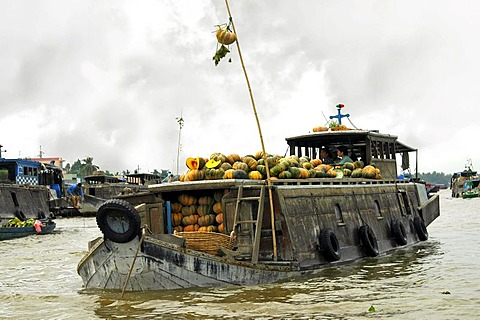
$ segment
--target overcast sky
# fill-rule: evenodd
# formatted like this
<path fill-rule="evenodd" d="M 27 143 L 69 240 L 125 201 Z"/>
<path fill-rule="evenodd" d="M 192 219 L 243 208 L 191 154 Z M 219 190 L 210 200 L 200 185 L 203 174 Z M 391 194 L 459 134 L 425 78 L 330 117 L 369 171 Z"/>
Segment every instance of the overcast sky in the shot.
<path fill-rule="evenodd" d="M 70 163 L 90 156 L 101 169 L 113 172 L 139 168 L 143 172 L 170 168 L 176 174 L 179 126 L 175 118 L 183 116 L 185 122 L 181 132 L 180 173 L 185 171 L 185 157 L 209 157 L 212 152 L 251 154 L 261 149 L 259 136 L 236 46 L 231 46 L 231 64 L 225 59 L 216 67 L 212 59 L 216 50 L 215 25 L 229 21 L 225 1 L 179 0 L 170 1 L 68 0 L 35 1 L 4 0 L 0 12 L 0 143 L 3 147 L 2 157 L 38 157 L 41 148 L 45 157 L 61 157 Z M 256 104 L 267 152 L 283 155 L 287 149 L 285 137 L 308 133 L 313 127 L 325 124 L 325 117 L 336 113 L 335 104 L 344 103 L 354 125 L 363 129 L 375 129 L 398 136 L 403 143 L 419 149 L 419 172 L 451 172 L 463 169 L 468 159 L 472 160 L 475 169 L 480 169 L 480 146 L 479 105 L 480 80 L 479 1 L 405 1 L 327 1 L 229 0 L 232 14 Z"/>

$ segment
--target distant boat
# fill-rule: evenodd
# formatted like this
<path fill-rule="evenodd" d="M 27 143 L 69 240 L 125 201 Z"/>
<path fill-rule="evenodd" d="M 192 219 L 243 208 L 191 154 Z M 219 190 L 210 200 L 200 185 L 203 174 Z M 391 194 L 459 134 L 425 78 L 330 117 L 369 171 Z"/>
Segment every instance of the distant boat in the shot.
<path fill-rule="evenodd" d="M 0 227 L 0 240 L 7 240 L 11 239 L 24 237 L 32 235 L 41 234 L 45 234 L 53 232 L 56 226 L 54 222 L 50 220 L 45 221 L 45 225 L 40 227 L 42 231 L 38 232 L 34 226 L 24 227 Z"/>
<path fill-rule="evenodd" d="M 1 231 L 0 240 L 26 236 L 27 235 L 36 233 L 35 229 L 31 226 L 27 227 L 22 226 L 5 228 L 4 226 L 11 220 L 16 218 L 21 222 L 31 219 L 32 221 L 39 220 L 45 224 L 45 228 L 41 232 L 49 232 L 55 228 L 55 223 L 51 220 L 54 216 L 51 205 L 52 199 L 57 199 L 61 194 L 61 188 L 62 182 L 60 169 L 50 165 L 43 164 L 39 162 L 25 159 L 8 159 L 0 158 L 0 233 Z"/>

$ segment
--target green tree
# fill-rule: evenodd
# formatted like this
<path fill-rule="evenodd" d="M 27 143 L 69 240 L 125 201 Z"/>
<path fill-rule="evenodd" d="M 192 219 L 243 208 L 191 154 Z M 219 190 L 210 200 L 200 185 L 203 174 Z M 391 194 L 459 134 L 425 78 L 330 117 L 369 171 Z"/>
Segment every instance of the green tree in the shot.
<path fill-rule="evenodd" d="M 88 158 L 81 160 L 84 162 L 81 167 L 81 168 L 78 173 L 79 175 L 84 177 L 87 176 L 92 175 L 94 171 L 98 170 L 99 168 L 98 166 L 93 164 L 93 158 L 91 157 L 86 157 Z"/>

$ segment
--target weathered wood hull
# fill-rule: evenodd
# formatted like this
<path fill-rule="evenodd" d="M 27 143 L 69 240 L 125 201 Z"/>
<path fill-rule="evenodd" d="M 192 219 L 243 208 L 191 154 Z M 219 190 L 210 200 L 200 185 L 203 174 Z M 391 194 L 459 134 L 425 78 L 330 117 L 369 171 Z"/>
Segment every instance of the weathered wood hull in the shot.
<path fill-rule="evenodd" d="M 375 254 L 386 254 L 397 249 L 427 239 L 426 228 L 418 229 L 419 221 L 428 225 L 439 215 L 439 195 L 428 198 L 424 186 L 413 183 L 373 182 L 341 180 L 312 179 L 308 182 L 280 182 L 275 185 L 273 197 L 274 201 L 276 242 L 278 252 L 275 258 L 272 246 L 271 218 L 266 214 L 262 223 L 261 236 L 257 261 L 247 259 L 234 255 L 217 256 L 189 249 L 168 234 L 160 240 L 156 237 L 146 237 L 141 246 L 129 279 L 128 274 L 140 241 L 138 237 L 126 243 L 117 243 L 107 239 L 96 243 L 78 265 L 78 271 L 86 288 L 109 289 L 124 289 L 132 291 L 161 290 L 228 285 L 248 285 L 270 283 L 315 272 L 335 264 L 344 264 L 370 255 L 369 250 L 376 249 Z M 162 197 L 166 199 L 185 187 L 204 192 L 213 186 L 226 190 L 222 199 L 225 223 L 229 233 L 232 228 L 239 184 L 246 182 L 202 183 L 177 186 L 170 185 L 129 200 L 136 204 L 151 202 L 151 208 L 147 207 L 142 222 L 163 221 Z M 326 230 L 338 237 L 338 257 L 329 259 L 321 240 L 321 233 Z M 242 244 L 248 243 L 248 236 L 244 239 L 239 232 L 237 240 L 238 253 Z M 253 205 L 246 205 L 241 211 L 251 214 L 259 209 Z M 361 235 L 367 225 L 373 237 L 367 238 Z M 402 224 L 400 241 L 393 229 Z M 367 240 L 375 243 L 375 249 L 368 246 Z M 269 204 L 265 203 L 265 212 L 270 212 Z M 158 234 L 166 233 L 163 224 Z"/>
<path fill-rule="evenodd" d="M 78 271 L 84 282 L 84 287 L 92 289 L 122 289 L 125 285 L 126 291 L 168 290 L 195 287 L 207 287 L 233 285 L 249 285 L 276 282 L 289 277 L 301 275 L 301 271 L 295 271 L 290 267 L 253 265 L 245 262 L 232 261 L 227 259 L 190 250 L 150 238 L 142 244 L 143 249 L 135 259 L 135 252 L 140 240 L 137 238 L 128 243 L 121 244 L 106 240 L 98 241 L 83 260 L 79 263 Z M 134 259 L 135 263 L 129 279 L 128 275 Z"/>
<path fill-rule="evenodd" d="M 26 218 L 38 218 L 41 214 L 48 216 L 50 212 L 49 204 L 49 191 L 47 187 L 43 186 L 20 185 L 12 184 L 0 184 L 0 199 L 1 219 L 9 219 L 15 217 L 15 212 L 19 211 L 23 212 Z"/>

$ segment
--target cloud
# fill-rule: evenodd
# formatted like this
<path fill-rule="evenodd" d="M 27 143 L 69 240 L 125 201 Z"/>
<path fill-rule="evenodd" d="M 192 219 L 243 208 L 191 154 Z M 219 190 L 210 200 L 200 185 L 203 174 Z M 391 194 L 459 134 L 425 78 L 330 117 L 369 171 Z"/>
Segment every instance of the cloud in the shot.
<path fill-rule="evenodd" d="M 230 47 L 231 64 L 225 59 L 215 67 L 212 57 L 217 47 L 214 35 L 215 25 L 229 21 L 224 1 L 143 1 L 137 4 L 127 1 L 79 2 L 50 0 L 37 3 L 22 1 L 3 3 L 0 12 L 0 39 L 5 49 L 0 52 L 0 112 L 0 142 L 8 151 L 4 157 L 37 156 L 40 146 L 47 156 L 61 156 L 69 162 L 90 157 L 103 169 L 112 171 L 176 169 L 178 148 L 180 143 L 180 171 L 184 170 L 184 159 L 189 156 L 208 156 L 214 152 L 248 154 L 261 149 L 258 131 L 243 70 L 247 71 L 267 151 L 282 154 L 286 151 L 285 136 L 309 132 L 313 126 L 324 125 L 324 117 L 335 113 L 335 105 L 344 102 L 355 126 L 398 135 L 401 141 L 420 149 L 421 171 L 453 171 L 463 167 L 467 158 L 473 159 L 474 165 L 480 161 L 480 152 L 471 148 L 466 138 L 476 135 L 478 75 L 479 44 L 474 40 L 480 23 L 475 15 L 479 6 L 475 1 L 463 1 L 461 5 L 447 1 L 357 2 L 331 2 L 305 1 L 299 4 L 269 0 L 260 2 L 246 1 L 230 3 L 244 62 L 242 67 L 236 44 Z M 445 148 L 454 144 L 458 150 L 454 159 L 445 157 Z M 184 116 L 185 124 L 181 132 L 175 119 Z"/>

